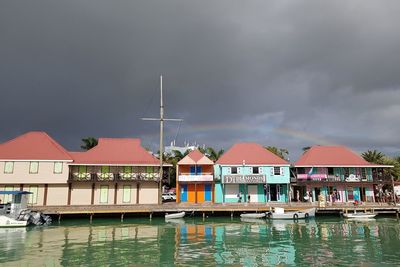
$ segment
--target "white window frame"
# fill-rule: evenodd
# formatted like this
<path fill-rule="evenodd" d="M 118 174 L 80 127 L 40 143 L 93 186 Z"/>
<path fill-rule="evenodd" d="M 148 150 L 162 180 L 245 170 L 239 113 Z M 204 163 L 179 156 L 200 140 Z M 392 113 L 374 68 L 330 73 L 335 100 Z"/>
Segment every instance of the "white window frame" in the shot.
<path fill-rule="evenodd" d="M 63 162 L 54 162 L 54 166 L 53 170 L 54 174 L 62 174 L 63 170 Z M 58 170 L 56 166 L 60 166 Z"/>
<path fill-rule="evenodd" d="M 107 185 L 100 185 L 99 192 L 100 192 L 99 199 L 99 203 L 102 204 L 106 204 L 108 203 L 109 193 L 109 186 Z M 105 192 L 107 192 L 106 195 L 106 199 L 105 202 L 102 198 L 103 195 L 102 194 L 103 189 L 105 189 L 105 187 L 107 191 Z"/>
<path fill-rule="evenodd" d="M 39 170 L 39 162 L 37 161 L 31 161 L 29 167 L 29 173 L 32 174 L 38 174 Z M 34 165 L 32 164 L 37 164 L 36 172 L 35 172 L 32 170 Z"/>
<path fill-rule="evenodd" d="M 231 174 L 231 167 L 227 167 L 227 174 Z"/>
<path fill-rule="evenodd" d="M 6 161 L 4 165 L 4 173 L 7 174 L 13 174 L 14 166 L 14 162 L 10 161 Z M 11 164 L 11 168 L 7 166 L 10 166 Z M 12 169 L 10 170 L 7 169 Z"/>
<path fill-rule="evenodd" d="M 263 174 L 263 167 L 258 167 L 259 174 Z"/>
<path fill-rule="evenodd" d="M 125 203 L 131 203 L 131 191 L 132 189 L 130 185 L 124 185 L 123 187 L 123 191 L 122 202 Z"/>

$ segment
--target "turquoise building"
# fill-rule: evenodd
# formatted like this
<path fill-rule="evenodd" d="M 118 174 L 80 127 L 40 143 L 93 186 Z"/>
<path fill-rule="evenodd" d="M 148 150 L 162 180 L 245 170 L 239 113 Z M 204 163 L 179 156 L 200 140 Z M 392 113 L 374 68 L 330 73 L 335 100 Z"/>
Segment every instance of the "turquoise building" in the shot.
<path fill-rule="evenodd" d="M 247 202 L 255 203 L 278 202 L 287 202 L 288 200 L 290 181 L 290 164 L 258 144 L 254 143 L 239 143 L 230 148 L 214 165 L 214 174 L 216 178 L 214 196 L 215 194 L 215 203 L 224 203 Z"/>

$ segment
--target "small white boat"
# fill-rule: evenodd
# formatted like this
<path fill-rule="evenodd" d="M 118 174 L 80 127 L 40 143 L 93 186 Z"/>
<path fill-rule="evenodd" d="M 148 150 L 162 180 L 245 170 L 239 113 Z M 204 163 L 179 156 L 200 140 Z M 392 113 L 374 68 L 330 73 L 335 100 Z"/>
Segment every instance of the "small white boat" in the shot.
<path fill-rule="evenodd" d="M 286 212 L 285 213 L 284 208 L 276 207 L 274 210 L 274 212 L 270 212 L 266 213 L 267 217 L 272 219 L 287 220 L 291 219 L 295 220 L 300 219 L 305 219 L 313 217 L 315 217 L 315 213 L 316 209 L 314 208 L 309 209 L 300 211 L 296 211 Z"/>
<path fill-rule="evenodd" d="M 4 215 L 0 215 L 0 227 L 23 227 L 27 226 L 28 222 L 28 221 L 21 220 L 17 220 L 11 217 Z"/>
<path fill-rule="evenodd" d="M 343 214 L 343 217 L 349 219 L 370 219 L 374 218 L 377 214 L 373 213 L 357 213 L 355 210 L 354 213 L 348 213 Z"/>
<path fill-rule="evenodd" d="M 174 219 L 183 218 L 185 216 L 185 212 L 178 212 L 180 213 L 166 214 L 165 215 L 165 219 Z"/>
<path fill-rule="evenodd" d="M 263 218 L 267 215 L 264 213 L 243 213 L 239 216 L 242 218 L 251 218 L 256 219 Z"/>

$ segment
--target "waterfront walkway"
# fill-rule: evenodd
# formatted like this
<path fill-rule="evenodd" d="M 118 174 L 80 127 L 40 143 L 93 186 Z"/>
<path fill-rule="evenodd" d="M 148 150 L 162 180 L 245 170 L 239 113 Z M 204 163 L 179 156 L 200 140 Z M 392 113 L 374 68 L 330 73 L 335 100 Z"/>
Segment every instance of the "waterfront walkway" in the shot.
<path fill-rule="evenodd" d="M 171 202 L 160 205 L 156 204 L 115 205 L 92 205 L 70 206 L 41 206 L 31 207 L 31 210 L 40 211 L 46 214 L 61 217 L 61 215 L 90 215 L 90 217 L 96 214 L 105 216 L 108 215 L 120 215 L 122 219 L 125 214 L 148 216 L 162 216 L 166 213 L 180 212 L 183 211 L 200 216 L 218 215 L 229 216 L 236 216 L 244 212 L 264 212 L 272 210 L 275 207 L 282 207 L 289 211 L 307 209 L 313 207 L 317 208 L 317 214 L 327 214 L 338 215 L 349 212 L 353 212 L 354 210 L 367 212 L 374 212 L 378 214 L 392 214 L 399 217 L 400 205 L 390 205 L 386 203 L 364 203 L 355 207 L 352 203 L 336 203 L 330 206 L 327 202 L 325 207 L 319 206 L 318 203 L 256 203 L 228 203 L 220 204 L 204 203 L 200 204 L 184 203 L 177 203 Z"/>

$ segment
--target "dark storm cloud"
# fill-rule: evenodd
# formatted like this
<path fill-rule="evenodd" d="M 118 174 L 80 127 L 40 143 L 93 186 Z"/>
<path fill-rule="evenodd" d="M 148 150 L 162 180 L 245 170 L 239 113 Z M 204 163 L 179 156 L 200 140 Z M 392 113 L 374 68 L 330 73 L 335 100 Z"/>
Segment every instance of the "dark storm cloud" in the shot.
<path fill-rule="evenodd" d="M 376 147 L 394 155 L 399 152 L 400 82 L 400 41 L 399 18 L 400 4 L 396 1 L 189 1 L 1 1 L 0 6 L 0 117 L 2 124 L 0 135 L 2 141 L 29 130 L 45 130 L 69 149 L 78 149 L 81 138 L 87 136 L 141 136 L 145 145 L 156 147 L 158 126 L 154 123 L 139 121 L 142 116 L 158 116 L 158 76 L 164 74 L 166 116 L 184 118 L 178 137 L 181 142 L 188 140 L 219 147 L 227 147 L 238 141 L 252 141 L 289 148 L 295 158 L 303 146 L 315 144 L 345 144 L 358 151 Z M 166 130 L 168 143 L 177 133 L 178 123 L 169 123 Z"/>

